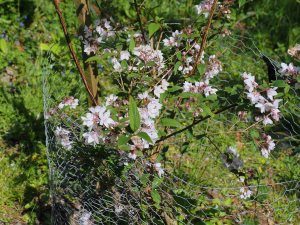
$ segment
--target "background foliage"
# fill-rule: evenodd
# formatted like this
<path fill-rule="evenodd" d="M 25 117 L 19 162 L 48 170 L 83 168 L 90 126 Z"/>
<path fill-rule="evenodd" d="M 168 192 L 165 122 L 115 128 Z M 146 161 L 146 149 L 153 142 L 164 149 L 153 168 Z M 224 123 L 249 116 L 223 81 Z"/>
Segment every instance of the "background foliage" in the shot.
<path fill-rule="evenodd" d="M 61 75 L 74 82 L 79 80 L 76 71 L 71 63 L 62 33 L 51 1 L 33 0 L 0 0 L 0 128 L 0 223 L 9 224 L 49 224 L 50 207 L 48 187 L 48 177 L 43 119 L 42 76 L 44 63 L 48 61 L 45 51 L 51 51 L 55 57 L 57 67 L 55 71 L 60 71 Z M 251 1 L 239 0 L 232 11 L 233 22 L 229 28 L 252 38 L 260 50 L 269 56 L 279 61 L 289 61 L 289 57 L 286 53 L 288 48 L 300 42 L 300 3 L 296 0 L 255 0 Z M 117 11 L 120 20 L 129 23 L 135 16 L 129 1 L 125 0 L 114 0 L 112 1 L 101 1 L 101 4 L 112 4 L 111 10 Z M 71 1 L 63 1 L 62 6 L 71 34 L 75 37 L 76 19 L 75 8 Z M 282 164 L 287 164 L 290 172 L 298 166 L 293 159 L 285 158 Z M 181 10 L 187 12 L 195 2 L 189 0 L 173 2 L 175 4 L 183 2 L 186 7 Z M 172 14 L 181 12 L 175 12 L 163 6 L 155 9 L 167 14 L 172 18 Z M 278 168 L 283 177 L 290 176 L 298 180 L 297 174 L 287 174 L 280 168 L 287 168 L 279 163 Z M 149 1 L 154 8 L 159 1 Z M 218 137 L 226 142 L 226 135 Z M 191 176 L 198 177 L 191 171 Z M 159 21 L 158 17 L 152 19 Z"/>

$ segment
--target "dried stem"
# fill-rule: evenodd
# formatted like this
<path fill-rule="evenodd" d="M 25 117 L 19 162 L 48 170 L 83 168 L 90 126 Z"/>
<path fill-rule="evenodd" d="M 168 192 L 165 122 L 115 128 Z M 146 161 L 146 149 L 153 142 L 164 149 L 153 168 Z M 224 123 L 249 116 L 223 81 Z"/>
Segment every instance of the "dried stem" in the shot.
<path fill-rule="evenodd" d="M 212 7 L 210 11 L 210 12 L 207 24 L 205 29 L 204 32 L 201 43 L 200 49 L 196 57 L 196 60 L 192 70 L 189 76 L 192 76 L 194 74 L 197 67 L 199 63 L 200 58 L 202 55 L 204 51 L 206 45 L 208 33 L 209 33 L 210 28 L 212 21 L 213 16 L 217 6 L 218 0 L 214 0 Z"/>
<path fill-rule="evenodd" d="M 77 68 L 85 87 L 94 105 L 97 105 L 97 102 L 93 94 L 88 85 L 88 83 L 85 77 L 84 72 L 76 55 L 72 45 L 70 37 L 67 30 L 65 21 L 59 6 L 59 2 L 58 0 L 54 0 L 54 5 L 57 13 L 59 17 L 60 22 L 63 30 L 66 41 L 72 57 L 75 62 Z"/>

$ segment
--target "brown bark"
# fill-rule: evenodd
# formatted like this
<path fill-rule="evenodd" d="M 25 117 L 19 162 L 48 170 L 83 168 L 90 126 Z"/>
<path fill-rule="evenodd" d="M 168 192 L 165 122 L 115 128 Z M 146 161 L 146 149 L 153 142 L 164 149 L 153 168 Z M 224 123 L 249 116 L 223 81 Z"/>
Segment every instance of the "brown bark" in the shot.
<path fill-rule="evenodd" d="M 99 104 L 99 98 L 98 75 L 97 64 L 93 62 L 86 62 L 86 60 L 91 56 L 89 56 L 85 53 L 83 47 L 83 43 L 82 46 L 82 52 L 84 68 L 86 80 L 87 80 L 90 91 L 91 90 L 94 97 L 98 104 Z M 79 29 L 79 34 L 84 37 L 84 26 L 91 27 L 92 23 L 91 18 L 89 11 L 89 4 L 88 0 L 73 0 L 76 6 L 76 11 L 80 26 Z M 93 106 L 93 102 L 89 100 L 89 104 Z"/>

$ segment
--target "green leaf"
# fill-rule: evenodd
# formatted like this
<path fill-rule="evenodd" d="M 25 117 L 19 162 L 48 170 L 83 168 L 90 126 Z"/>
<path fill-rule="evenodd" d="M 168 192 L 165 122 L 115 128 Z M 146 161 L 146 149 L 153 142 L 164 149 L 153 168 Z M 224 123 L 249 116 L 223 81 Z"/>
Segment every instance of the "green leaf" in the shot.
<path fill-rule="evenodd" d="M 174 119 L 168 118 L 163 118 L 162 120 L 161 118 L 161 123 L 163 126 L 174 127 L 180 127 L 182 126 L 181 123 Z"/>
<path fill-rule="evenodd" d="M 89 57 L 85 62 L 89 62 L 96 61 L 97 62 L 101 61 L 101 58 L 98 56 L 91 56 L 93 57 Z"/>
<path fill-rule="evenodd" d="M 127 144 L 127 143 L 130 139 L 130 137 L 129 136 L 121 135 L 118 139 L 118 143 L 117 141 L 118 145 L 119 146 Z"/>
<path fill-rule="evenodd" d="M 155 203 L 160 204 L 161 200 L 161 196 L 160 195 L 156 189 L 152 189 L 151 194 L 152 199 Z"/>
<path fill-rule="evenodd" d="M 139 132 L 137 135 L 143 139 L 150 143 L 153 143 L 152 140 L 148 134 L 144 132 Z"/>
<path fill-rule="evenodd" d="M 248 0 L 239 0 L 238 3 L 239 3 L 239 7 L 241 7 L 246 4 L 246 1 Z"/>
<path fill-rule="evenodd" d="M 136 131 L 140 128 L 140 115 L 138 111 L 137 105 L 135 101 L 131 95 L 129 98 L 129 119 L 130 127 L 134 133 Z"/>
<path fill-rule="evenodd" d="M 276 87 L 283 87 L 287 86 L 287 83 L 283 80 L 277 80 L 273 82 L 273 85 Z"/>
<path fill-rule="evenodd" d="M 0 39 L 0 50 L 5 53 L 9 52 L 8 51 L 8 47 L 7 43 L 5 39 Z"/>
<path fill-rule="evenodd" d="M 154 23 L 150 23 L 148 26 L 148 31 L 150 39 L 151 38 L 153 34 L 159 30 L 160 28 L 160 24 Z"/>
<path fill-rule="evenodd" d="M 129 48 L 130 52 L 131 51 L 135 48 L 135 43 L 134 39 L 130 39 Z"/>
<path fill-rule="evenodd" d="M 118 150 L 129 151 L 131 150 L 130 146 L 126 145 L 121 145 L 117 147 L 120 149 Z"/>

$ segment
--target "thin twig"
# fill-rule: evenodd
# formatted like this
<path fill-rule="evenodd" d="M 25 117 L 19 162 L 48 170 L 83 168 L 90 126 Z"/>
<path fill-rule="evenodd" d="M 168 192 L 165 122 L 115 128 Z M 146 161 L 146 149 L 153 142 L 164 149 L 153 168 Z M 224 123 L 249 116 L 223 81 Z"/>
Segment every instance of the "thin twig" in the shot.
<path fill-rule="evenodd" d="M 134 0 L 135 9 L 137 14 L 137 17 L 139 25 L 142 35 L 142 37 L 145 44 L 146 42 L 146 40 L 145 31 L 143 27 L 140 15 L 141 14 L 140 9 L 137 3 L 137 0 Z"/>
<path fill-rule="evenodd" d="M 67 30 L 65 21 L 59 6 L 59 1 L 57 0 L 53 0 L 56 11 L 59 17 L 60 22 L 63 30 L 66 41 L 72 57 L 75 62 L 75 63 L 80 75 L 86 89 L 94 105 L 97 105 L 97 102 L 95 98 L 92 93 L 92 92 L 88 86 L 88 84 L 84 74 L 84 72 L 76 55 L 72 45 L 70 37 Z"/>
<path fill-rule="evenodd" d="M 207 119 L 211 118 L 211 115 L 209 115 L 204 117 L 194 121 L 194 122 L 187 126 L 179 130 L 169 134 L 163 137 L 156 142 L 157 143 L 161 142 L 169 138 L 185 131 L 189 129 L 203 121 L 207 120 Z M 215 112 L 213 113 L 216 115 L 228 110 L 237 106 L 237 104 L 233 104 L 218 110 Z"/>
<path fill-rule="evenodd" d="M 199 63 L 200 58 L 202 55 L 206 45 L 207 38 L 211 24 L 214 13 L 215 12 L 218 0 L 214 0 L 212 7 L 210 11 L 209 18 L 203 35 L 201 43 L 200 49 L 196 57 L 196 60 L 192 70 L 190 74 L 188 75 L 190 76 L 194 74 L 197 67 Z"/>

